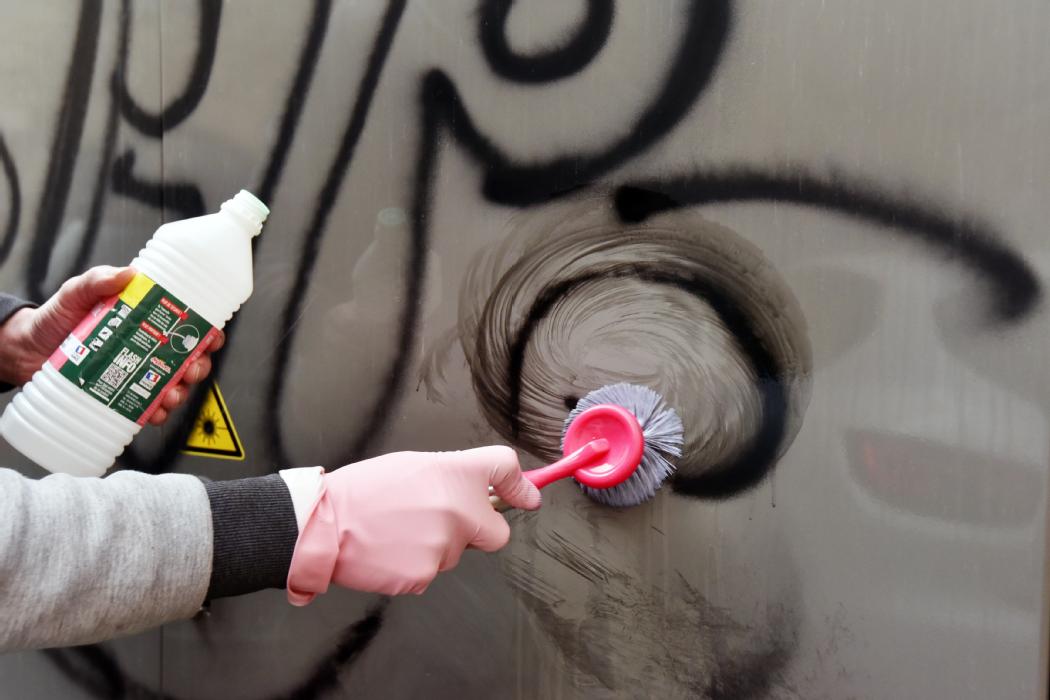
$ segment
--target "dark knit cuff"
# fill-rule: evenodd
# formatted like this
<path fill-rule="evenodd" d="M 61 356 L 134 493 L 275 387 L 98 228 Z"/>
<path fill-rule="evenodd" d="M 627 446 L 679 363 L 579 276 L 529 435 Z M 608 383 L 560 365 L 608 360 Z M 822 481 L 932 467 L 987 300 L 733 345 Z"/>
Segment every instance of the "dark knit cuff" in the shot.
<path fill-rule="evenodd" d="M 277 474 L 267 476 L 234 480 L 204 482 L 211 506 L 213 529 L 213 565 L 207 598 L 211 599 L 248 593 L 268 588 L 284 588 L 299 532 L 291 496 L 283 479 Z"/>
<path fill-rule="evenodd" d="M 3 325 L 16 312 L 24 308 L 29 308 L 37 306 L 32 303 L 10 295 L 0 294 L 0 325 Z M 11 384 L 0 382 L 0 393 L 6 392 L 16 388 Z"/>

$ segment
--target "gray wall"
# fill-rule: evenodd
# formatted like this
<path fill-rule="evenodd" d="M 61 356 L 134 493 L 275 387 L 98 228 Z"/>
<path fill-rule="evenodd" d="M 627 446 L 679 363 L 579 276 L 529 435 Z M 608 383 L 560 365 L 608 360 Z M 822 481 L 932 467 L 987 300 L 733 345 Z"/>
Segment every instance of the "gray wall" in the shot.
<path fill-rule="evenodd" d="M 532 466 L 555 446 L 548 432 L 574 396 L 619 377 L 648 383 L 670 397 L 691 427 L 683 473 L 651 503 L 621 514 L 599 508 L 566 483 L 549 487 L 541 514 L 513 516 L 514 541 L 497 557 L 473 553 L 422 597 L 389 602 L 338 590 L 300 611 L 275 591 L 215 603 L 202 618 L 100 646 L 0 658 L 2 697 L 124 697 L 156 692 L 172 698 L 351 697 L 557 697 L 1044 698 L 1049 316 L 1038 297 L 1050 265 L 1047 114 L 1050 109 L 1050 5 L 1032 0 L 554 2 L 513 3 L 497 2 L 85 2 L 0 4 L 0 286 L 40 299 L 86 265 L 129 261 L 159 223 L 213 209 L 242 186 L 265 198 L 274 212 L 256 248 L 256 292 L 237 320 L 217 376 L 248 456 L 242 463 L 179 454 L 197 411 L 139 438 L 123 466 L 231 478 L 263 474 L 288 465 L 338 465 L 384 451 L 445 449 L 512 439 Z M 636 272 L 572 290 L 536 326 L 517 370 L 506 359 L 545 286 L 617 262 Z M 40 474 L 6 447 L 2 463 Z M 563 247 L 598 232 L 599 249 Z M 526 258 L 538 266 L 518 280 L 511 268 Z"/>

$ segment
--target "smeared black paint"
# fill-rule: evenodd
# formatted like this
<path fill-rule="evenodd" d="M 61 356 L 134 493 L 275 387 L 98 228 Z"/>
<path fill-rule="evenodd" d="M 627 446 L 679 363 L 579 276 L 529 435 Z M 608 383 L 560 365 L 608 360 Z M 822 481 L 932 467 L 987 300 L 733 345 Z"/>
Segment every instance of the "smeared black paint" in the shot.
<path fill-rule="evenodd" d="M 780 364 L 758 337 L 750 321 L 728 295 L 702 278 L 686 276 L 649 264 L 613 264 L 601 272 L 580 276 L 553 284 L 538 295 L 511 344 L 505 379 L 511 389 L 507 410 L 507 419 L 516 437 L 522 430 L 520 411 L 523 369 L 526 351 L 535 329 L 559 301 L 581 286 L 599 279 L 634 279 L 646 283 L 672 287 L 701 299 L 712 308 L 736 340 L 753 369 L 762 407 L 761 423 L 748 448 L 730 463 L 696 475 L 676 474 L 670 482 L 676 493 L 703 498 L 725 498 L 736 495 L 758 484 L 775 465 L 779 447 L 785 432 L 787 401 Z"/>
<path fill-rule="evenodd" d="M 481 5 L 478 16 L 478 33 L 484 56 L 494 73 L 511 81 L 525 83 L 546 83 L 573 75 L 587 66 L 605 45 L 612 27 L 614 15 L 614 5 L 612 0 L 587 0 L 586 16 L 577 31 L 562 45 L 529 55 L 518 54 L 508 44 L 506 33 L 506 23 L 515 0 L 485 0 Z"/>
<path fill-rule="evenodd" d="M 46 177 L 37 211 L 37 218 L 26 273 L 27 288 L 32 302 L 42 302 L 46 296 L 42 285 L 48 273 L 51 251 L 58 236 L 68 198 L 86 117 L 97 50 L 102 10 L 101 0 L 82 0 L 76 33 L 70 58 L 59 114 L 56 122 Z"/>
<path fill-rule="evenodd" d="M 0 135 L 0 169 L 3 173 L 7 188 L 7 214 L 0 243 L 0 266 L 6 261 L 12 251 L 21 216 L 21 191 L 18 173 L 13 159 L 2 135 Z"/>
<path fill-rule="evenodd" d="M 320 250 L 329 215 L 334 206 L 368 116 L 378 84 L 406 4 L 406 0 L 391 0 L 384 14 L 357 91 L 357 97 L 339 145 L 317 199 L 304 238 L 292 292 L 283 311 L 275 359 L 269 383 L 266 422 L 272 456 L 280 464 L 288 464 L 289 460 L 280 428 L 280 414 L 288 366 L 296 335 L 293 330 L 301 311 L 308 282 Z M 388 412 L 383 404 L 394 399 L 383 396 L 372 414 L 375 418 L 358 432 L 350 452 L 355 454 L 374 437 L 374 424 L 385 422 Z M 423 269 L 419 269 L 417 274 L 407 282 L 410 288 L 418 287 L 412 299 L 418 300 L 421 290 Z M 402 315 L 408 315 L 415 303 L 409 300 Z M 413 246 L 413 256 L 426 254 Z M 404 372 L 402 367 L 397 376 L 398 385 Z M 393 366 L 401 367 L 396 359 Z"/>
<path fill-rule="evenodd" d="M 160 138 L 162 134 L 173 129 L 193 113 L 203 97 L 208 85 L 215 58 L 223 4 L 221 0 L 199 0 L 198 46 L 193 65 L 184 90 L 157 114 L 150 112 L 139 105 L 130 94 L 122 76 L 118 76 L 116 87 L 119 97 L 118 102 L 123 117 L 140 132 L 154 138 Z"/>
<path fill-rule="evenodd" d="M 813 206 L 884 226 L 887 231 L 912 238 L 970 269 L 989 283 L 994 303 L 992 311 L 1000 321 L 1016 321 L 1030 314 L 1041 297 L 1041 285 L 1035 272 L 1019 253 L 1010 247 L 993 227 L 976 216 L 944 211 L 934 205 L 893 193 L 876 183 L 837 173 L 832 177 L 819 177 L 803 167 L 789 167 L 781 172 L 738 167 L 699 172 L 665 179 L 635 182 L 622 187 L 615 193 L 615 203 L 623 221 L 640 222 L 660 212 L 682 207 L 723 202 L 760 201 L 781 201 Z"/>

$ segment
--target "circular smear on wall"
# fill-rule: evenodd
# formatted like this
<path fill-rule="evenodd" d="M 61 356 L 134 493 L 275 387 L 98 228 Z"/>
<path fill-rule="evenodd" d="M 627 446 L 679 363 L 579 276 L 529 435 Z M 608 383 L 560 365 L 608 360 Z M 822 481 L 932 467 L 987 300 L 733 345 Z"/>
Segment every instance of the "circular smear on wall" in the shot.
<path fill-rule="evenodd" d="M 757 248 L 725 227 L 690 212 L 677 212 L 652 223 L 625 225 L 617 219 L 605 195 L 584 197 L 521 214 L 511 221 L 508 237 L 473 261 L 461 291 L 458 331 L 483 415 L 498 433 L 515 445 L 547 461 L 558 458 L 563 419 L 578 398 L 601 386 L 622 381 L 645 385 L 661 393 L 680 414 L 686 427 L 684 453 L 672 484 L 677 493 L 719 499 L 743 492 L 761 481 L 798 432 L 809 396 L 811 357 L 803 316 L 792 292 Z"/>

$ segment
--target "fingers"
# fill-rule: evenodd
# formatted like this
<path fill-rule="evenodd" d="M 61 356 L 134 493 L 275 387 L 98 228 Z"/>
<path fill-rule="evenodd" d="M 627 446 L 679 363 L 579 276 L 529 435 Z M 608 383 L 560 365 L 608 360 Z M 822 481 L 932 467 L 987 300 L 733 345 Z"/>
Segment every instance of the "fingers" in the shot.
<path fill-rule="evenodd" d="M 189 390 L 181 385 L 176 385 L 168 390 L 164 395 L 161 402 L 161 406 L 169 412 L 173 411 L 184 403 L 189 394 Z"/>
<path fill-rule="evenodd" d="M 214 338 L 207 347 L 206 354 L 214 353 L 225 345 L 226 339 L 225 333 L 221 331 L 218 331 Z"/>
<path fill-rule="evenodd" d="M 486 552 L 495 552 L 503 548 L 508 542 L 510 538 L 510 527 L 505 518 L 494 510 L 490 509 L 479 524 L 477 533 L 470 543 L 473 547 Z"/>
<path fill-rule="evenodd" d="M 156 426 L 162 425 L 169 418 L 171 413 L 173 412 L 187 401 L 191 393 L 188 387 L 183 386 L 181 383 L 169 389 L 164 395 L 161 401 L 161 405 L 149 419 L 149 423 Z M 189 371 L 185 374 L 189 375 Z"/>
<path fill-rule="evenodd" d="M 438 453 L 437 457 L 441 466 L 463 471 L 476 477 L 478 481 L 470 480 L 486 486 L 491 485 L 495 493 L 507 503 L 521 509 L 534 510 L 541 505 L 541 497 L 538 489 L 522 475 L 516 451 L 504 446 L 490 446 L 458 452 Z M 482 551 L 495 552 L 506 545 L 510 537 L 510 528 L 504 517 L 489 506 L 487 489 L 478 488 L 477 501 L 485 505 L 479 509 L 471 508 L 471 518 L 475 532 L 467 544 Z M 440 570 L 445 570 L 458 561 L 458 556 L 454 558 L 447 557 Z M 471 503 L 475 503 L 471 494 Z"/>
<path fill-rule="evenodd" d="M 179 383 L 168 390 L 161 401 L 161 405 L 151 417 L 149 423 L 156 426 L 163 425 L 173 412 L 187 401 L 191 393 L 189 387 L 203 382 L 209 375 L 212 369 L 212 362 L 207 352 L 187 367 Z M 223 337 L 221 334 L 216 340 L 217 344 L 222 345 Z"/>
<path fill-rule="evenodd" d="M 212 367 L 212 362 L 206 353 L 189 366 L 182 377 L 182 382 L 191 385 L 197 384 L 204 380 L 210 374 Z"/>

